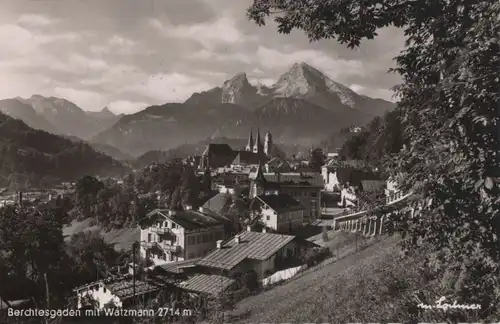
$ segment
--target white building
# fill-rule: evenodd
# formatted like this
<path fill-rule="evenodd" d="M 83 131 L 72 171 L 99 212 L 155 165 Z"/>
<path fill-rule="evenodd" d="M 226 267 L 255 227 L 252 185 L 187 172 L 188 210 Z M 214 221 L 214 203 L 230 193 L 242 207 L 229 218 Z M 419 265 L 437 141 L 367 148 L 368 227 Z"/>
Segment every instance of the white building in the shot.
<path fill-rule="evenodd" d="M 107 282 L 104 280 L 94 282 L 74 289 L 77 296 L 77 308 L 79 309 L 94 306 L 98 309 L 102 309 L 111 304 L 119 308 L 126 306 L 129 301 L 133 298 L 134 290 L 134 282 L 130 277 L 112 282 Z M 144 295 L 158 292 L 160 288 L 142 281 L 136 280 L 135 283 L 135 293 L 136 297 Z M 95 305 L 89 304 L 89 302 L 95 302 Z"/>
<path fill-rule="evenodd" d="M 182 211 L 162 210 L 158 209 L 151 212 L 143 219 L 139 221 L 141 228 L 141 242 L 140 253 L 142 257 L 152 260 L 155 265 L 160 265 L 166 263 L 191 259 L 201 257 L 216 247 L 216 241 L 225 238 L 224 225 L 230 221 L 216 214 L 211 211 L 200 208 L 200 210 L 186 210 Z"/>
<path fill-rule="evenodd" d="M 268 228 L 272 229 L 279 233 L 288 233 L 303 225 L 304 221 L 304 206 L 298 201 L 288 194 L 276 193 L 267 193 L 256 197 L 254 201 L 260 206 L 261 216 L 262 223 Z"/>

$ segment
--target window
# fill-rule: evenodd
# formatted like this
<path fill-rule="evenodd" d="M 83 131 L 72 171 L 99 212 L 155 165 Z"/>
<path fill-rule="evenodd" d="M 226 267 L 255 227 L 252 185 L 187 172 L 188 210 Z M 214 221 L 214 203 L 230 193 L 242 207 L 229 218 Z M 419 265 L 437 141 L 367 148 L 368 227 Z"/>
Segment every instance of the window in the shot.
<path fill-rule="evenodd" d="M 195 238 L 197 238 L 197 244 L 201 244 L 202 242 L 202 237 L 203 236 L 199 235 Z"/>
<path fill-rule="evenodd" d="M 317 197 L 318 195 L 318 193 L 316 192 L 311 192 L 311 197 Z"/>
<path fill-rule="evenodd" d="M 105 287 L 103 287 L 103 292 L 106 293 L 107 291 Z"/>
<path fill-rule="evenodd" d="M 148 233 L 148 242 L 152 242 L 152 234 L 150 233 Z"/>
<path fill-rule="evenodd" d="M 303 194 L 304 197 L 307 197 L 308 196 L 308 192 L 304 191 Z"/>
<path fill-rule="evenodd" d="M 176 229 L 177 228 L 177 224 L 176 224 L 172 222 L 172 226 L 171 227 L 172 229 Z"/>
<path fill-rule="evenodd" d="M 270 221 L 268 220 L 270 220 L 270 216 L 268 214 L 266 217 L 266 220 Z"/>
<path fill-rule="evenodd" d="M 160 237 L 158 237 L 158 241 L 159 243 L 163 242 L 163 239 Z"/>

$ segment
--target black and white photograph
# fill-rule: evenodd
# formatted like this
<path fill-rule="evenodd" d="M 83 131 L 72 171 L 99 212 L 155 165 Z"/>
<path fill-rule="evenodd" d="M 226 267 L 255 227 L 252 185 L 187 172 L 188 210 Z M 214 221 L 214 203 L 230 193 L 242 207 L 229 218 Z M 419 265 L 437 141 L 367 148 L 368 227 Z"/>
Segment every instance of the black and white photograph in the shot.
<path fill-rule="evenodd" d="M 252 324 L 485 323 L 500 323 L 500 2 L 495 0 L 0 0 L 0 324 Z"/>

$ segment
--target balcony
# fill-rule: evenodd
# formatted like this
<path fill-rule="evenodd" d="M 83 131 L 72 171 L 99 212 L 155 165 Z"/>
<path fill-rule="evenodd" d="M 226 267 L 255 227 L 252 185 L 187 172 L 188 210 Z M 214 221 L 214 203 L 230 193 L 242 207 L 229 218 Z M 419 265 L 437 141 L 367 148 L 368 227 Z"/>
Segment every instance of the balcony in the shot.
<path fill-rule="evenodd" d="M 174 232 L 170 229 L 165 227 L 162 228 L 158 227 L 151 227 L 151 229 L 150 230 L 158 235 L 163 236 L 175 237 L 176 236 Z"/>
<path fill-rule="evenodd" d="M 156 242 L 143 242 L 145 241 L 141 242 L 141 246 L 146 249 L 150 249 L 154 247 L 156 244 Z"/>
<path fill-rule="evenodd" d="M 160 247 L 165 251 L 172 253 L 177 253 L 181 251 L 181 246 L 177 245 L 165 245 Z"/>
<path fill-rule="evenodd" d="M 141 242 L 141 245 L 146 249 L 155 249 L 171 253 L 177 253 L 181 251 L 181 246 L 177 245 L 170 245 L 158 242 Z"/>

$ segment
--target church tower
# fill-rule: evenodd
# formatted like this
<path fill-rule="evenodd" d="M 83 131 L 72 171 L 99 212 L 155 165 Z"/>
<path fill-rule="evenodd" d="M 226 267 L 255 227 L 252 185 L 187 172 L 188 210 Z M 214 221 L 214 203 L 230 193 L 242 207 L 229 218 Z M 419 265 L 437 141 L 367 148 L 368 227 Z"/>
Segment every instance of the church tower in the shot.
<path fill-rule="evenodd" d="M 272 136 L 270 132 L 267 132 L 265 136 L 264 149 L 264 154 L 268 156 L 272 155 L 273 151 L 273 145 Z"/>
<path fill-rule="evenodd" d="M 252 151 L 254 146 L 254 142 L 253 137 L 252 128 L 250 131 L 250 135 L 248 141 L 248 142 L 245 148 L 246 151 Z"/>
<path fill-rule="evenodd" d="M 253 152 L 258 154 L 262 154 L 263 152 L 263 146 L 261 140 L 260 133 L 260 129 L 258 129 L 258 132 L 256 141 L 253 148 Z"/>

